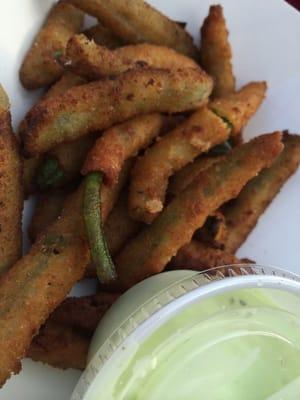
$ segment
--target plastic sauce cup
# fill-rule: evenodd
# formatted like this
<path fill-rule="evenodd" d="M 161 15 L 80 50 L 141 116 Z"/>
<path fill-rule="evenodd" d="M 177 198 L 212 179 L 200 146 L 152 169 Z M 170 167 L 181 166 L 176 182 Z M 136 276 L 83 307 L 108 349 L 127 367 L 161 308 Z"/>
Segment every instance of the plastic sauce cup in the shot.
<path fill-rule="evenodd" d="M 140 283 L 121 296 L 102 319 L 94 335 L 90 348 L 87 367 L 73 393 L 71 400 L 190 400 L 194 399 L 225 400 L 299 400 L 300 393 L 300 280 L 297 276 L 274 268 L 249 265 L 225 267 L 203 272 L 186 271 L 171 271 L 154 276 Z"/>

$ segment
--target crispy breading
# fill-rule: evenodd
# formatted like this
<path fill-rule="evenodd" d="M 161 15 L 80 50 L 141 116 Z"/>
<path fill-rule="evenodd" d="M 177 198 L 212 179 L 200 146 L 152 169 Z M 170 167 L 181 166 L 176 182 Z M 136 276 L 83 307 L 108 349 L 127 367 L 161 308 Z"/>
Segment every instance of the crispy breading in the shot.
<path fill-rule="evenodd" d="M 94 132 L 71 142 L 61 144 L 50 150 L 48 154 L 56 159 L 60 167 L 64 174 L 64 178 L 63 183 L 69 182 L 75 179 L 80 178 L 80 171 L 89 153 L 95 144 L 96 141 L 100 134 L 99 132 Z"/>
<path fill-rule="evenodd" d="M 32 339 L 52 312 L 63 300 L 77 281 L 83 277 L 86 267 L 90 261 L 90 252 L 88 248 L 84 223 L 82 214 L 84 185 L 82 184 L 66 201 L 61 216 L 44 231 L 39 236 L 27 255 L 18 261 L 0 280 L 0 386 L 4 384 L 12 373 L 17 373 L 21 367 L 21 360 L 25 355 Z M 101 193 L 102 217 L 104 222 L 111 210 L 128 175 L 129 162 L 127 163 L 117 185 L 110 187 L 103 185 Z"/>
<path fill-rule="evenodd" d="M 124 163 L 128 159 L 136 156 L 138 152 L 148 147 L 161 131 L 164 119 L 162 115 L 157 113 L 142 116 L 138 116 L 121 124 L 115 126 L 105 131 L 88 153 L 82 169 L 82 174 L 85 175 L 94 171 L 99 171 L 103 173 L 107 184 L 115 184 Z"/>
<path fill-rule="evenodd" d="M 223 250 L 214 248 L 204 243 L 199 241 L 194 240 L 180 249 L 175 257 L 171 260 L 169 268 L 172 269 L 182 269 L 203 270 L 210 269 L 227 265 L 238 264 L 242 263 L 236 256 L 230 253 Z"/>
<path fill-rule="evenodd" d="M 217 98 L 209 103 L 209 108 L 226 121 L 232 126 L 232 135 L 239 135 L 243 128 L 254 114 L 255 114 L 265 97 L 267 86 L 266 82 L 251 82 L 243 87 L 238 91 L 221 98 Z"/>
<path fill-rule="evenodd" d="M 248 183 L 237 198 L 224 207 L 224 211 L 227 227 L 227 238 L 225 242 L 225 249 L 230 252 L 235 252 L 243 243 L 256 224 L 260 217 L 289 177 L 293 174 L 300 164 L 300 136 L 296 135 L 284 134 L 283 141 L 285 147 L 282 153 L 275 161 L 270 168 L 264 170 L 255 178 Z"/>
<path fill-rule="evenodd" d="M 69 4 L 61 1 L 53 6 L 45 22 L 26 55 L 20 70 L 20 79 L 24 87 L 28 89 L 34 89 L 49 85 L 58 79 L 63 73 L 63 69 L 57 61 L 57 58 L 63 54 L 67 43 L 70 37 L 74 34 L 80 32 L 84 16 L 82 12 Z"/>
<path fill-rule="evenodd" d="M 42 97 L 42 101 L 43 100 L 63 94 L 69 89 L 76 86 L 79 86 L 88 82 L 83 78 L 71 72 L 67 71 L 65 71 L 59 80 L 54 83 L 49 89 Z"/>
<path fill-rule="evenodd" d="M 119 252 L 129 239 L 133 238 L 143 226 L 140 222 L 133 220 L 129 215 L 127 204 L 127 194 L 123 192 L 115 206 L 112 210 L 108 217 L 104 227 L 104 232 L 110 253 L 113 256 Z"/>
<path fill-rule="evenodd" d="M 203 225 L 207 217 L 224 203 L 237 196 L 245 184 L 262 169 L 269 166 L 282 150 L 281 133 L 277 132 L 273 134 L 261 136 L 244 145 L 237 147 L 220 162 L 199 174 L 195 180 L 169 204 L 153 223 L 142 231 L 134 240 L 130 241 L 116 258 L 117 271 L 120 286 L 127 288 L 149 276 L 162 271 L 166 265 L 182 246 L 190 242 L 195 231 Z"/>
<path fill-rule="evenodd" d="M 201 68 L 194 60 L 167 47 L 147 44 L 130 45 L 111 50 L 103 46 L 99 46 L 93 41 L 88 40 L 83 34 L 75 35 L 68 42 L 64 59 L 65 68 L 87 79 L 94 80 L 100 79 L 104 77 L 117 76 L 131 69 L 151 68 L 166 69 Z"/>
<path fill-rule="evenodd" d="M 115 124 L 120 123 L 139 114 L 147 114 L 153 112 L 178 112 L 195 109 L 205 104 L 212 89 L 212 79 L 201 70 L 191 69 L 172 71 L 145 69 L 129 71 L 121 75 L 114 80 L 105 79 L 70 89 L 63 95 L 48 99 L 37 104 L 27 115 L 22 127 L 21 134 L 24 140 L 26 152 L 31 155 L 39 154 L 47 151 L 61 143 L 74 140 L 91 132 L 108 128 Z"/>
<path fill-rule="evenodd" d="M 72 297 L 65 299 L 62 303 L 52 314 L 45 324 L 40 330 L 38 335 L 33 340 L 26 355 L 36 361 L 40 361 L 59 368 L 65 369 L 69 368 L 84 369 L 86 364 L 87 353 L 91 337 L 99 322 L 108 309 L 119 296 L 119 294 L 101 292 L 97 294 L 78 298 Z"/>
<path fill-rule="evenodd" d="M 159 214 L 162 210 L 165 202 L 165 197 L 169 179 L 173 174 L 192 161 L 200 154 L 206 152 L 211 148 L 218 144 L 223 142 L 229 138 L 230 134 L 230 129 L 224 121 L 206 107 L 200 109 L 193 114 L 185 121 L 172 131 L 165 135 L 150 148 L 147 151 L 136 163 L 133 169 L 132 174 L 129 191 L 129 204 L 130 214 L 133 218 L 150 224 Z"/>
<path fill-rule="evenodd" d="M 124 2 L 124 0 L 68 0 L 68 2 L 97 18 L 101 23 L 126 42 L 134 44 L 139 43 L 148 43 L 167 46 L 179 52 L 196 59 L 198 58 L 198 50 L 194 44 L 192 38 L 185 29 L 142 0 L 131 0 Z"/>
<path fill-rule="evenodd" d="M 23 207 L 22 160 L 20 154 L 18 141 L 12 130 L 9 101 L 5 92 L 0 84 L 0 275 L 6 271 L 21 257 L 22 251 L 22 213 Z"/>
<path fill-rule="evenodd" d="M 35 192 L 39 189 L 37 182 L 38 175 L 43 167 L 44 158 L 41 156 L 23 159 L 23 177 L 24 193 L 26 198 Z M 68 162 L 67 175 L 61 182 L 61 184 L 65 184 L 69 177 L 73 179 L 74 175 L 79 175 L 79 172 L 84 159 L 79 159 L 77 155 L 78 153 L 77 149 L 82 148 L 81 139 L 75 144 L 72 142 L 64 147 L 64 145 L 60 145 L 53 149 L 54 157 L 58 152 L 58 159 L 66 153 L 68 157 L 67 161 L 64 157 L 62 159 Z M 84 79 L 70 72 L 65 72 L 59 80 L 53 84 L 50 88 L 42 97 L 39 101 L 47 99 L 54 96 L 60 95 L 72 87 L 87 83 Z M 20 131 L 26 128 L 26 122 L 24 119 L 20 126 Z M 75 161 L 73 164 L 72 149 L 75 149 Z M 88 140 L 90 139 L 86 138 L 82 139 L 83 147 Z M 80 166 L 78 166 L 78 162 L 80 162 Z M 85 153 L 83 157 L 85 157 Z"/>
<path fill-rule="evenodd" d="M 221 211 L 218 210 L 208 217 L 205 223 L 202 228 L 197 231 L 193 237 L 199 240 L 203 243 L 213 248 L 220 249 L 224 249 L 225 244 L 227 237 L 227 227 L 225 217 Z"/>
<path fill-rule="evenodd" d="M 98 21 L 98 24 L 91 27 L 83 31 L 83 33 L 88 39 L 92 40 L 97 44 L 101 46 L 104 46 L 110 49 L 114 49 L 123 45 L 124 45 L 124 41 L 120 38 L 115 35 L 112 31 L 105 27 L 100 23 Z"/>
<path fill-rule="evenodd" d="M 68 188 L 62 188 L 39 195 L 37 204 L 33 214 L 31 222 L 28 231 L 29 237 L 32 243 L 37 239 L 38 235 L 46 229 L 60 214 L 62 210 L 63 205 L 67 195 L 69 193 Z"/>
<path fill-rule="evenodd" d="M 182 191 L 198 176 L 200 172 L 208 168 L 212 165 L 218 162 L 222 159 L 222 156 L 214 157 L 208 157 L 203 155 L 188 164 L 183 168 L 179 170 L 176 174 L 171 177 L 168 187 L 168 191 L 171 195 L 175 196 Z"/>
<path fill-rule="evenodd" d="M 228 37 L 229 35 L 226 26 L 226 22 L 223 13 L 223 8 L 219 5 L 215 5 L 210 7 L 208 16 L 204 21 L 201 31 L 201 37 L 200 60 L 203 67 L 214 79 L 215 83 L 213 93 L 213 97 L 219 97 L 227 95 L 235 90 L 235 78 L 233 73 L 232 60 L 232 52 Z"/>
<path fill-rule="evenodd" d="M 86 367 L 87 356 L 90 343 L 90 335 L 81 333 L 75 329 L 61 325 L 51 321 L 48 321 L 41 329 L 38 335 L 33 339 L 26 356 L 35 361 L 44 363 L 60 369 L 68 369 L 70 368 L 82 370 Z"/>

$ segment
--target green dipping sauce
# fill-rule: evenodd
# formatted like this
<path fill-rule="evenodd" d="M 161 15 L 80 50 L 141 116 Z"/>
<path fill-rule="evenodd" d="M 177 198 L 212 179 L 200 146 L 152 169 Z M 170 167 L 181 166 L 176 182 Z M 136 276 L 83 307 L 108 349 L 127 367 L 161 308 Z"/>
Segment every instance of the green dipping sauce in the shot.
<path fill-rule="evenodd" d="M 133 341 L 106 364 L 98 378 L 97 392 L 91 393 L 88 400 L 200 400 L 300 400 L 300 321 L 299 296 L 275 289 L 255 288 L 257 289 L 244 289 L 211 297 L 189 306 L 167 321 L 140 344 Z"/>

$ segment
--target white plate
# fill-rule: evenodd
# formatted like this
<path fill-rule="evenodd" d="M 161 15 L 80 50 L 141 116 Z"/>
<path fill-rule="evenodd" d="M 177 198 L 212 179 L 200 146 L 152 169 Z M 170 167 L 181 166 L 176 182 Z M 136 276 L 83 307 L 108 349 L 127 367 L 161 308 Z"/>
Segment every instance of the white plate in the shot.
<path fill-rule="evenodd" d="M 268 98 L 246 129 L 245 136 L 249 138 L 262 133 L 285 128 L 300 133 L 300 49 L 299 45 L 300 31 L 300 14 L 282 0 L 218 0 L 224 7 L 234 53 L 234 65 L 238 86 L 253 80 L 267 80 L 269 84 Z M 300 215 L 300 170 L 289 181 L 261 219 L 258 225 L 240 250 L 238 255 L 250 257 L 261 264 L 274 265 L 300 273 L 300 241 L 299 237 Z M 39 94 L 26 92 L 18 83 L 18 69 L 23 56 L 53 0 L 9 0 L 1 3 L 0 48 L 1 59 L 0 70 L 0 80 L 11 98 L 14 126 L 17 126 L 24 114 L 37 98 Z M 68 400 L 79 375 L 77 371 L 61 371 L 26 360 L 23 364 L 23 370 L 21 374 L 11 379 L 0 393 L 0 400 Z M 163 0 L 149 1 L 174 19 L 188 22 L 188 27 L 198 42 L 199 28 L 213 0 Z M 30 213 L 27 206 L 26 214 L 27 220 Z"/>

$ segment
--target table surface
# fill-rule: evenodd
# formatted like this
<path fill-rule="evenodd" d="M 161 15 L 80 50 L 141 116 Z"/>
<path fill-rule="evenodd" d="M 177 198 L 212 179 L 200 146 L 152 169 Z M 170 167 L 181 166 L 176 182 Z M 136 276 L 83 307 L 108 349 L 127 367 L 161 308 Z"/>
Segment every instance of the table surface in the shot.
<path fill-rule="evenodd" d="M 300 10 L 300 0 L 287 0 L 289 3 L 299 10 Z"/>

